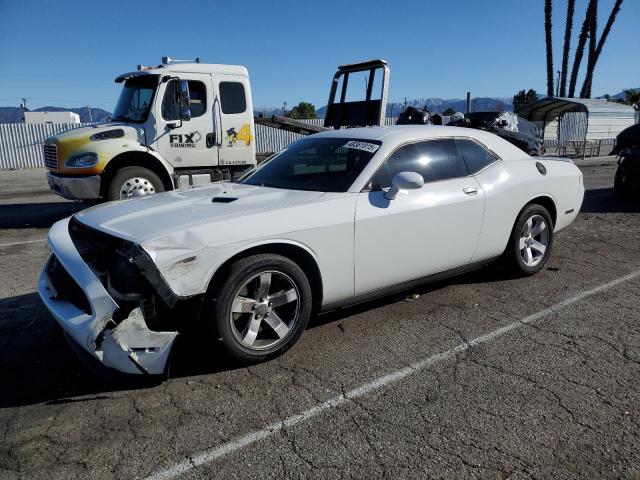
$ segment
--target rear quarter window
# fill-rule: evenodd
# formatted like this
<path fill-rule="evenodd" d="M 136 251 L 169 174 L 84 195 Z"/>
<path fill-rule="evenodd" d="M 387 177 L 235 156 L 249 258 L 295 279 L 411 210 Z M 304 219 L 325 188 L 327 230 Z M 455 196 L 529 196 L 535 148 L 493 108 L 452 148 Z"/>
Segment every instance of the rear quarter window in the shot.
<path fill-rule="evenodd" d="M 475 141 L 464 139 L 456 139 L 456 144 L 465 162 L 470 174 L 474 174 L 476 173 L 498 160 L 497 155 Z"/>

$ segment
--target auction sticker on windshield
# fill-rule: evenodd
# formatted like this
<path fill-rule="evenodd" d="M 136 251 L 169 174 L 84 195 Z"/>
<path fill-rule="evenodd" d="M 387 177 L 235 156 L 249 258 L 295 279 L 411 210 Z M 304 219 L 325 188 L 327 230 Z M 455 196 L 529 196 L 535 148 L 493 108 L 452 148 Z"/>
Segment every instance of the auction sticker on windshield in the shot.
<path fill-rule="evenodd" d="M 365 142 L 359 141 L 353 141 L 353 140 L 346 143 L 343 147 L 346 148 L 356 149 L 366 151 L 370 153 L 375 153 L 379 149 L 380 145 L 372 143 Z"/>

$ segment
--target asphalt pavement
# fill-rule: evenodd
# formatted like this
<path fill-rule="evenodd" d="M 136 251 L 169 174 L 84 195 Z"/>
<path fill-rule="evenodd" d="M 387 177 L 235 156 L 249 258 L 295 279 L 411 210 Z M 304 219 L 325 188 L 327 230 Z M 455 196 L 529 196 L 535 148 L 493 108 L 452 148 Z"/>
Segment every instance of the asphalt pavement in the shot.
<path fill-rule="evenodd" d="M 217 345 L 201 338 L 181 340 L 174 355 L 170 379 L 161 383 L 95 375 L 79 362 L 35 293 L 36 279 L 48 255 L 45 235 L 50 224 L 84 207 L 32 187 L 32 195 L 20 187 L 21 176 L 10 177 L 16 195 L 7 193 L 7 177 L 0 176 L 0 295 L 0 478 L 119 478 L 499 478 L 640 478 L 640 204 L 624 203 L 612 196 L 614 165 L 608 158 L 582 165 L 587 193 L 577 222 L 557 235 L 547 268 L 531 278 L 514 278 L 496 266 L 359 306 L 314 318 L 297 345 L 279 359 L 245 368 L 226 358 Z"/>

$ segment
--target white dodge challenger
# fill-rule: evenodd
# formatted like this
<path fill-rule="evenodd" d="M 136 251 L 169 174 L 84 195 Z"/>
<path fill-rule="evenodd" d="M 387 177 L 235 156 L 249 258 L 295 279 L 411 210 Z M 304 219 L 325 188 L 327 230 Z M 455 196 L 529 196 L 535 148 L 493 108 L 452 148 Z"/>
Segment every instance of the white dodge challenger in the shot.
<path fill-rule="evenodd" d="M 348 129 L 316 134 L 294 143 L 233 184 L 224 182 L 95 206 L 53 225 L 48 238 L 52 253 L 39 279 L 39 295 L 69 338 L 106 366 L 127 373 L 163 374 L 177 334 L 194 321 L 211 340 L 212 350 L 219 341 L 231 355 L 245 362 L 263 361 L 283 352 L 298 340 L 312 314 L 353 304 L 480 267 L 500 257 L 519 275 L 532 275 L 543 268 L 550 255 L 554 234 L 574 221 L 581 206 L 584 190 L 581 171 L 569 160 L 529 156 L 499 137 L 481 130 L 423 125 Z"/>

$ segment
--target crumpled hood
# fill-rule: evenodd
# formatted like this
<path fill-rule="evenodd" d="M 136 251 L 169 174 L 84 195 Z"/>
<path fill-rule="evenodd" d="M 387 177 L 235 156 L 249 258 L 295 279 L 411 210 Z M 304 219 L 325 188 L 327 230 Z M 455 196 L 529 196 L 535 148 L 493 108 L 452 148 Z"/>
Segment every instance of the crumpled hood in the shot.
<path fill-rule="evenodd" d="M 90 227 L 139 244 L 152 239 L 174 232 L 182 232 L 187 228 L 213 222 L 219 222 L 265 211 L 272 212 L 281 208 L 289 207 L 309 202 L 322 197 L 323 192 L 300 191 L 288 190 L 222 182 L 217 182 L 205 186 L 162 193 L 141 198 L 111 202 L 86 209 L 76 214 L 77 220 Z"/>

